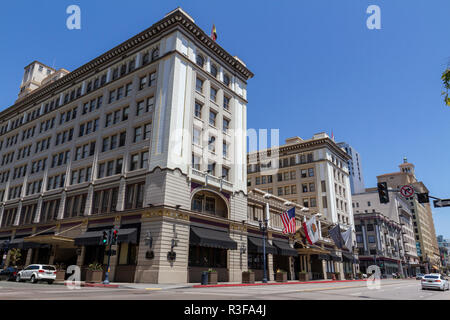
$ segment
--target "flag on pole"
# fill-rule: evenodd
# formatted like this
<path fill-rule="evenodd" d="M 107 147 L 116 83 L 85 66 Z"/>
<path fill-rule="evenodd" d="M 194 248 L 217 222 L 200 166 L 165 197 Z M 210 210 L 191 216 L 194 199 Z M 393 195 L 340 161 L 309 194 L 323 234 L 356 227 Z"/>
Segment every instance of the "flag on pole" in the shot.
<path fill-rule="evenodd" d="M 296 231 L 295 209 L 295 207 L 292 208 L 282 213 L 281 218 L 284 227 L 283 229 L 283 233 L 295 233 Z"/>
<path fill-rule="evenodd" d="M 337 247 L 340 249 L 342 249 L 345 244 L 345 243 L 340 230 L 340 226 L 338 223 L 336 226 L 329 230 L 329 234 L 332 239 Z"/>
<path fill-rule="evenodd" d="M 303 222 L 303 226 L 305 233 L 307 239 L 310 244 L 313 244 L 318 241 L 319 237 L 319 231 L 317 225 L 315 216 L 314 216 L 306 222 Z"/>
<path fill-rule="evenodd" d="M 213 24 L 211 35 L 211 37 L 215 42 L 217 39 L 217 34 L 215 25 Z"/>
<path fill-rule="evenodd" d="M 335 141 L 334 134 L 332 130 L 331 134 L 331 138 L 334 142 Z"/>
<path fill-rule="evenodd" d="M 352 251 L 352 228 L 350 227 L 349 226 L 348 230 L 343 233 L 342 234 L 342 239 L 343 237 L 345 247 L 350 251 Z"/>

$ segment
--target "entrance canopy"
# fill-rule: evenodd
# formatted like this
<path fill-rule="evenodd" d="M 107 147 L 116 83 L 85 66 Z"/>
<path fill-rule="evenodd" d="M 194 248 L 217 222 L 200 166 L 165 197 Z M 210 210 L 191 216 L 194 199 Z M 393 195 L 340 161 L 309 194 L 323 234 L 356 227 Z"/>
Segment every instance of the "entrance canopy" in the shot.
<path fill-rule="evenodd" d="M 331 259 L 331 260 L 336 261 L 342 261 L 342 258 L 335 254 L 336 253 L 330 252 L 328 253 Z"/>
<path fill-rule="evenodd" d="M 273 245 L 277 248 L 278 252 L 276 252 L 280 255 L 287 256 L 296 256 L 298 255 L 297 250 L 294 249 L 289 246 L 289 242 L 285 240 L 286 241 L 280 240 L 273 240 Z"/>
<path fill-rule="evenodd" d="M 24 242 L 31 243 L 35 243 L 57 245 L 64 247 L 67 246 L 71 247 L 74 246 L 74 239 L 66 237 L 61 236 L 57 236 L 53 234 L 48 234 L 46 235 L 42 235 L 30 236 L 23 238 Z"/>
<path fill-rule="evenodd" d="M 102 231 L 94 231 L 86 232 L 79 236 L 74 239 L 74 244 L 77 246 L 100 245 L 103 237 L 103 232 L 108 230 Z M 129 229 L 118 229 L 118 236 L 117 243 L 127 242 L 132 243 L 137 243 L 137 228 L 131 228 Z"/>
<path fill-rule="evenodd" d="M 248 236 L 248 251 L 251 252 L 262 253 L 264 252 L 263 243 L 263 238 L 261 237 L 254 237 Z M 265 246 L 266 254 L 277 254 L 277 249 L 273 246 L 268 243 L 267 238 L 266 241 Z"/>
<path fill-rule="evenodd" d="M 226 249 L 237 250 L 237 243 L 229 237 L 228 233 L 225 231 L 216 230 L 207 228 L 203 228 L 194 226 L 190 226 L 190 239 L 189 241 L 191 245 L 195 245 L 203 247 Z"/>

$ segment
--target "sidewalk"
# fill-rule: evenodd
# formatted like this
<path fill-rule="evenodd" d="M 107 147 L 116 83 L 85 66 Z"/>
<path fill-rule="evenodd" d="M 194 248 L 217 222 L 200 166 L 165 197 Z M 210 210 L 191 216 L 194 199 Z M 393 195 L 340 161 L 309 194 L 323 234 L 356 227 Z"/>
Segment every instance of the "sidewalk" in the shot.
<path fill-rule="evenodd" d="M 326 279 L 324 280 L 303 281 L 291 280 L 284 282 L 268 281 L 267 283 L 263 283 L 260 281 L 254 283 L 248 284 L 237 282 L 221 282 L 217 284 L 206 285 L 202 285 L 198 283 L 188 283 L 166 284 L 138 283 L 118 283 L 112 282 L 107 285 L 100 283 L 87 283 L 83 281 L 79 282 L 81 287 L 96 287 L 113 288 L 126 289 L 149 290 L 166 290 L 188 288 L 199 288 L 222 287 L 234 287 L 257 286 L 277 285 L 306 284 L 332 283 L 359 282 L 367 281 L 367 279 L 341 280 L 332 280 Z M 382 280 L 410 280 L 415 278 L 406 278 L 404 279 L 379 279 Z M 67 283 L 61 282 L 56 282 L 53 284 L 64 285 Z"/>

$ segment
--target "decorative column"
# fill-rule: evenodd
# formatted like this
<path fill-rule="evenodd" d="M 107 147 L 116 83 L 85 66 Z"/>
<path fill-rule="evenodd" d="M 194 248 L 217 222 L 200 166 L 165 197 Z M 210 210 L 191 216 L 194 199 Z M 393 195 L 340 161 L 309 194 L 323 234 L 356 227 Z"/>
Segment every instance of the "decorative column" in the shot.
<path fill-rule="evenodd" d="M 65 208 L 66 202 L 66 191 L 63 191 L 61 197 L 59 209 L 57 218 L 58 220 L 62 220 L 64 217 Z"/>
<path fill-rule="evenodd" d="M 25 266 L 27 266 L 31 264 L 31 260 L 33 251 L 34 250 L 30 248 L 30 249 L 27 250 L 27 253 L 25 261 Z"/>
<path fill-rule="evenodd" d="M 16 215 L 15 220 L 13 225 L 16 226 L 18 226 L 20 221 L 20 219 L 22 208 L 22 201 L 20 201 L 18 206 Z"/>

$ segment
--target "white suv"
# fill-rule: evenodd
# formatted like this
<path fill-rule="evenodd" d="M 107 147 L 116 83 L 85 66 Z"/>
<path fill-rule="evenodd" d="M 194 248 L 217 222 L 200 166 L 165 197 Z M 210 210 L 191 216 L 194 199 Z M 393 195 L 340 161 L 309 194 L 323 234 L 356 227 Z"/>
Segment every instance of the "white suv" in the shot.
<path fill-rule="evenodd" d="M 16 281 L 19 282 L 26 280 L 30 280 L 32 283 L 36 283 L 39 281 L 46 281 L 50 284 L 52 284 L 56 278 L 56 267 L 49 265 L 33 264 L 18 272 L 16 277 Z"/>

